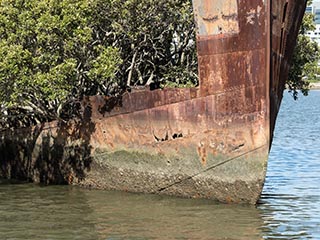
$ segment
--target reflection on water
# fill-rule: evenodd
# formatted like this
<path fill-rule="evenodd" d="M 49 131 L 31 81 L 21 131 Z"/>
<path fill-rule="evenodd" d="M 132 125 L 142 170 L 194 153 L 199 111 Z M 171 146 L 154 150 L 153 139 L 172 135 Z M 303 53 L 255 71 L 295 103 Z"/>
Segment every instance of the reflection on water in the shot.
<path fill-rule="evenodd" d="M 174 198 L 161 196 L 90 190 L 85 190 L 73 187 L 61 186 L 40 187 L 29 184 L 19 185 L 10 185 L 0 185 L 0 217 L 0 239 L 260 239 L 261 234 L 260 227 L 263 224 L 259 210 L 252 206 L 236 206 L 217 204 L 207 200 L 195 200 Z"/>
<path fill-rule="evenodd" d="M 285 96 L 281 109 L 277 124 L 272 150 L 269 159 L 267 177 L 260 207 L 264 221 L 264 230 L 266 235 L 273 239 L 320 239 L 320 91 L 311 91 L 309 97 L 302 97 L 297 101 L 292 101 L 286 92 Z"/>
<path fill-rule="evenodd" d="M 320 195 L 319 191 L 320 173 L 320 100 L 320 92 L 312 91 L 310 97 L 294 102 L 286 95 L 279 117 L 273 146 L 269 161 L 268 172 L 264 191 L 260 203 L 257 207 L 219 204 L 206 200 L 196 200 L 150 195 L 80 189 L 75 187 L 65 186 L 55 186 L 43 187 L 31 184 L 9 184 L 0 180 L 0 239 L 82 239 L 108 239 L 112 240 L 125 239 L 263 239 L 320 239 Z"/>

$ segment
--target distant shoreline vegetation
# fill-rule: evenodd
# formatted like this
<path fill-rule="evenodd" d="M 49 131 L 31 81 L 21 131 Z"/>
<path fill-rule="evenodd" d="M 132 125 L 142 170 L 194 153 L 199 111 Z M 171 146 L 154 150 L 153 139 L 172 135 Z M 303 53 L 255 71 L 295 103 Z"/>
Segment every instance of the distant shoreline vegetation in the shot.
<path fill-rule="evenodd" d="M 156 2 L 151 0 L 0 0 L 0 128 L 23 127 L 57 119 L 66 120 L 79 117 L 80 102 L 84 95 L 97 95 L 118 96 L 129 89 L 137 87 L 157 88 L 172 87 L 189 87 L 198 85 L 198 66 L 196 52 L 195 27 L 191 0 L 160 0 Z M 303 35 L 311 26 L 312 16 L 307 16 L 301 29 L 288 85 L 295 94 L 300 88 L 306 95 L 309 85 L 301 79 L 305 74 L 309 75 L 315 71 L 314 62 L 319 60 L 319 49 Z"/>
<path fill-rule="evenodd" d="M 320 69 L 318 65 L 320 60 L 320 50 L 318 45 L 315 41 L 311 40 L 309 36 L 306 35 L 307 32 L 315 30 L 314 15 L 310 13 L 305 13 L 299 33 L 296 46 L 295 48 L 288 79 L 287 81 L 288 89 L 292 94 L 294 99 L 298 99 L 298 94 L 300 91 L 303 95 L 307 95 L 310 88 L 310 83 L 316 80 L 318 75 L 320 75 Z M 307 0 L 307 5 L 311 5 L 313 0 Z"/>

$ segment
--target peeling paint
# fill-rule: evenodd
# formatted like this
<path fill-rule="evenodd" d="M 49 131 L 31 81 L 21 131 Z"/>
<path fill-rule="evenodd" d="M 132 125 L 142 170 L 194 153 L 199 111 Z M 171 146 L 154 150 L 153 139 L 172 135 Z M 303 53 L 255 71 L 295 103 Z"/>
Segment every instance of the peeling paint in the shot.
<path fill-rule="evenodd" d="M 118 97 L 106 97 L 100 96 L 86 97 L 83 102 L 83 107 L 88 109 L 89 116 L 80 121 L 71 121 L 67 123 L 53 122 L 32 128 L 5 131 L 0 139 L 0 177 L 19 177 L 37 182 L 50 183 L 66 183 L 98 188 L 173 195 L 187 197 L 197 197 L 208 198 L 226 202 L 243 202 L 255 204 L 260 196 L 265 176 L 268 156 L 276 116 L 280 105 L 284 82 L 288 73 L 290 59 L 306 3 L 302 0 L 280 0 L 276 2 L 261 0 L 254 1 L 238 0 L 194 0 L 193 4 L 198 30 L 197 43 L 200 83 L 199 87 L 192 88 L 147 90 L 136 92 L 126 93 Z"/>
<path fill-rule="evenodd" d="M 237 0 L 214 1 L 206 0 L 194 0 L 193 2 L 195 15 L 197 16 L 196 20 L 198 32 L 198 36 L 207 36 L 220 34 L 235 33 L 239 33 L 238 16 L 238 5 Z"/>

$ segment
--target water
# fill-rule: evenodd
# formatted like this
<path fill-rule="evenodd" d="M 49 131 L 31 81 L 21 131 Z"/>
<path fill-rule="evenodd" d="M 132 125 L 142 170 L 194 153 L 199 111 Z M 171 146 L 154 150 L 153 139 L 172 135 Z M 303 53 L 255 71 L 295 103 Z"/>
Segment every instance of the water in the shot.
<path fill-rule="evenodd" d="M 19 239 L 41 240 L 48 239 L 111 240 L 130 239 L 134 240 L 147 239 L 228 239 L 232 240 L 269 239 L 320 239 L 320 102 L 320 91 L 312 91 L 309 97 L 303 98 L 295 103 L 286 92 L 278 120 L 273 147 L 270 156 L 266 183 L 260 203 L 257 207 L 219 204 L 206 200 L 194 200 L 152 195 L 134 194 L 119 192 L 88 190 L 70 186 L 55 186 L 43 187 L 32 184 L 9 184 L 4 181 L 0 181 L 0 239 L 12 240 Z"/>
<path fill-rule="evenodd" d="M 311 91 L 309 97 L 302 97 L 297 101 L 292 101 L 288 93 L 285 93 L 277 124 L 273 146 L 270 154 L 266 181 L 260 207 L 265 225 L 264 227 L 265 235 L 273 239 L 320 239 L 320 91 Z"/>

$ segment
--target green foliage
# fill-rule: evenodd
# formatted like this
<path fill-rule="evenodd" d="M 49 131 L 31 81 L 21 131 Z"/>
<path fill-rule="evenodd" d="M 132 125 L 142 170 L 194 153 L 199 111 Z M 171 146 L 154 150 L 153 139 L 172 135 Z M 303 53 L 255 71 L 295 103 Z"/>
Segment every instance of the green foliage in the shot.
<path fill-rule="evenodd" d="M 59 109 L 63 108 L 71 98 L 75 99 L 87 94 L 96 94 L 98 86 L 107 79 L 113 79 L 120 63 L 119 53 L 117 49 L 105 43 L 97 42 L 93 34 L 90 17 L 91 11 L 89 6 L 90 1 L 82 0 L 1 0 L 0 5 L 0 92 L 1 116 L 5 118 L 8 108 L 23 109 L 30 113 L 39 115 L 42 120 L 50 120 L 59 117 Z"/>
<path fill-rule="evenodd" d="M 69 109 L 74 108 L 74 103 L 84 95 L 104 94 L 113 95 L 121 93 L 122 89 L 139 85 L 174 86 L 189 86 L 197 84 L 197 64 L 195 44 L 195 32 L 191 0 L 160 0 L 156 2 L 152 0 L 0 0 L 0 116 L 4 126 L 12 126 L 8 115 L 23 113 L 33 117 L 38 121 L 46 121 L 62 117 L 72 117 L 74 113 L 68 113 Z"/>
<path fill-rule="evenodd" d="M 140 85 L 162 87 L 188 87 L 197 85 L 197 62 L 195 42 L 195 27 L 191 0 L 128 0 L 0 0 L 0 127 L 27 125 L 59 118 L 70 118 L 77 114 L 77 102 L 82 96 L 98 94 L 115 95 L 120 94 L 125 88 Z M 306 95 L 308 90 L 308 81 L 305 80 L 306 76 L 310 79 L 318 74 L 319 47 L 304 35 L 307 31 L 314 30 L 313 15 L 305 15 L 301 28 L 290 74 L 287 83 L 295 98 L 299 89 Z M 17 124 L 9 118 L 18 114 L 28 117 L 22 124 Z"/>
<path fill-rule="evenodd" d="M 320 74 L 320 70 L 318 66 L 318 62 L 320 61 L 320 49 L 317 43 L 313 41 L 307 36 L 305 34 L 309 31 L 315 30 L 315 27 L 313 19 L 315 17 L 311 14 L 307 13 L 304 16 L 303 20 L 298 37 L 297 44 L 295 48 L 291 67 L 287 83 L 289 90 L 292 94 L 295 100 L 297 99 L 299 89 L 303 95 L 307 95 L 309 90 L 309 82 L 317 78 L 315 77 Z M 308 1 L 308 4 L 311 4 L 311 1 Z"/>
<path fill-rule="evenodd" d="M 106 3 L 104 0 L 98 0 L 95 7 L 96 11 L 93 15 L 95 25 L 93 28 L 96 36 L 102 41 L 108 41 L 120 51 L 122 62 L 117 78 L 122 86 L 149 85 L 153 83 L 165 85 L 169 82 L 187 82 L 194 85 L 197 84 L 197 62 L 195 44 L 195 31 L 192 5 L 191 0 L 175 1 L 177 0 L 159 0 L 156 4 L 154 0 L 115 0 Z"/>

